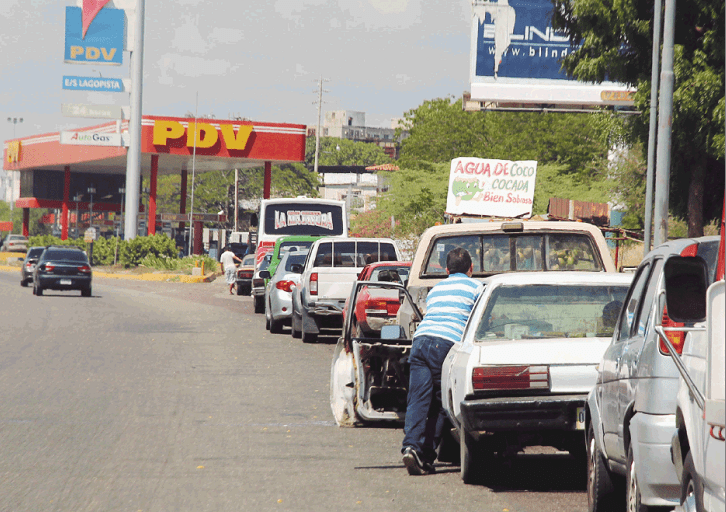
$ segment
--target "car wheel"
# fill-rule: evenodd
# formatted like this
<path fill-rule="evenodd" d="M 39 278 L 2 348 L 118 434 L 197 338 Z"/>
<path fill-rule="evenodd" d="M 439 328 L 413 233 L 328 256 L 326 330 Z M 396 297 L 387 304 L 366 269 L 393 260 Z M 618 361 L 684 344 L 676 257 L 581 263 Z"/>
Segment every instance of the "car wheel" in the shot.
<path fill-rule="evenodd" d="M 270 318 L 269 323 L 269 331 L 274 334 L 281 334 L 283 331 L 283 324 L 284 324 L 282 320 L 275 320 L 274 318 Z"/>
<path fill-rule="evenodd" d="M 243 289 L 241 285 L 237 284 L 236 287 L 236 295 L 240 296 L 243 295 Z"/>
<path fill-rule="evenodd" d="M 318 338 L 318 334 L 314 333 L 306 332 L 305 327 L 305 314 L 304 310 L 302 314 L 301 325 L 301 338 L 304 343 L 315 343 Z"/>
<path fill-rule="evenodd" d="M 254 311 L 257 315 L 258 314 L 264 313 L 264 297 L 256 296 L 254 298 Z"/>
<path fill-rule="evenodd" d="M 641 499 L 641 495 L 634 463 L 634 456 L 632 446 L 630 446 L 628 452 L 627 466 L 626 483 L 626 508 L 627 512 L 650 512 L 652 508 L 642 504 Z"/>
<path fill-rule="evenodd" d="M 35 295 L 40 296 L 44 295 L 43 294 L 43 290 L 42 287 L 38 285 L 38 286 L 35 287 Z"/>
<path fill-rule="evenodd" d="M 606 466 L 601 451 L 597 446 L 594 429 L 592 422 L 589 427 L 587 441 L 587 476 L 588 512 L 605 512 L 613 509 L 614 487 L 612 480 L 612 476 Z"/>
<path fill-rule="evenodd" d="M 24 279 L 21 279 L 20 283 L 21 287 L 28 287 L 28 281 Z"/>
<path fill-rule="evenodd" d="M 81 292 L 81 296 L 84 297 L 91 297 L 92 293 L 92 291 L 91 287 L 87 287 L 89 288 L 82 289 Z"/>
<path fill-rule="evenodd" d="M 332 360 L 330 382 L 330 404 L 333 415 L 338 426 L 343 427 L 352 427 L 359 423 L 360 419 L 355 410 L 355 398 L 356 390 L 355 367 L 352 353 L 347 353 L 343 342 L 338 342 Z"/>
<path fill-rule="evenodd" d="M 466 432 L 462 425 L 459 430 L 460 460 L 460 464 L 461 478 L 465 484 L 473 484 L 480 483 L 484 480 L 485 463 L 483 455 L 483 450 L 479 447 L 477 442 L 472 435 Z"/>
<path fill-rule="evenodd" d="M 704 512 L 703 497 L 704 491 L 702 482 L 696 472 L 691 452 L 689 451 L 686 457 L 683 469 L 681 502 L 682 508 L 685 512 Z"/>

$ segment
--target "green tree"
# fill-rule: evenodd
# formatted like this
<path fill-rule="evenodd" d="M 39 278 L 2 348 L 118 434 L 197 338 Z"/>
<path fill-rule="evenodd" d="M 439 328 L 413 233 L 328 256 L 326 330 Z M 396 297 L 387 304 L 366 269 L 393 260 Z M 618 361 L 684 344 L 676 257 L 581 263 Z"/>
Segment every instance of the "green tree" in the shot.
<path fill-rule="evenodd" d="M 325 166 L 339 165 L 346 166 L 369 166 L 390 163 L 391 159 L 380 146 L 375 144 L 331 137 L 321 137 L 318 155 L 318 166 Z M 314 168 L 315 146 L 315 137 L 309 137 L 306 142 L 306 150 L 305 163 L 308 168 Z"/>
<path fill-rule="evenodd" d="M 672 123 L 670 213 L 687 218 L 689 236 L 701 236 L 706 222 L 720 215 L 723 197 L 708 191 L 724 189 L 724 2 L 720 0 L 693 0 L 688 2 L 677 2 L 675 20 L 674 72 L 675 78 Z M 641 142 L 641 148 L 647 148 L 651 85 L 653 1 L 647 0 L 620 0 L 614 4 L 609 0 L 553 0 L 553 25 L 565 31 L 573 43 L 582 42 L 582 46 L 563 59 L 563 67 L 572 76 L 584 82 L 601 82 L 607 79 L 636 87 L 635 104 L 642 115 L 632 119 L 628 126 L 634 139 Z"/>
<path fill-rule="evenodd" d="M 592 115 L 576 114 L 521 112 L 467 112 L 462 110 L 462 101 L 451 98 L 441 98 L 425 101 L 421 106 L 404 113 L 410 136 L 402 141 L 401 166 L 411 161 L 448 162 L 455 158 L 464 156 L 513 160 L 536 160 L 541 164 L 551 163 L 560 165 L 561 172 L 591 176 L 597 167 L 597 163 L 607 159 L 607 132 L 603 131 L 601 123 L 595 123 Z"/>

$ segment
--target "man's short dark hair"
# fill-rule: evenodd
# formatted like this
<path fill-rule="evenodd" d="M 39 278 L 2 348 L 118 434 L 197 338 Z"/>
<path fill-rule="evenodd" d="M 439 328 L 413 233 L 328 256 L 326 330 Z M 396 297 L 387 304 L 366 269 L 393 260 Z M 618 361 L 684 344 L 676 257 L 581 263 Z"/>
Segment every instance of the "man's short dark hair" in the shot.
<path fill-rule="evenodd" d="M 473 264 L 469 253 L 465 248 L 457 247 L 449 252 L 447 255 L 446 267 L 450 274 L 459 273 L 467 273 Z"/>

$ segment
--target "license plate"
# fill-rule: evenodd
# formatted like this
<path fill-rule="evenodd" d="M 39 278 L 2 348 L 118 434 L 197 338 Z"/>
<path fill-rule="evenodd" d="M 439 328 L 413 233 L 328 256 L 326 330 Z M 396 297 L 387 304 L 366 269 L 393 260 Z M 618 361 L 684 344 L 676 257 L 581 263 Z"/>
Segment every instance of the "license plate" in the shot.
<path fill-rule="evenodd" d="M 61 279 L 60 281 L 60 285 L 70 285 L 72 284 L 72 280 L 68 279 Z"/>
<path fill-rule="evenodd" d="M 584 430 L 585 428 L 585 408 L 583 407 L 578 407 L 576 410 L 576 416 L 575 429 L 578 430 Z"/>

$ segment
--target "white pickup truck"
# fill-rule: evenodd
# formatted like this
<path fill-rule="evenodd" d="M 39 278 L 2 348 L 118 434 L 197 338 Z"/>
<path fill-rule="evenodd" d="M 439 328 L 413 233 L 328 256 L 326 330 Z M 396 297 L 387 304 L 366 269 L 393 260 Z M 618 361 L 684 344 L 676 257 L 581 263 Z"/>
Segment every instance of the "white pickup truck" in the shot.
<path fill-rule="evenodd" d="M 667 263 L 665 292 L 669 318 L 677 322 L 685 322 L 674 327 L 657 326 L 656 330 L 668 347 L 671 356 L 681 375 L 676 405 L 676 429 L 671 442 L 671 458 L 681 484 L 681 497 L 677 512 L 724 511 L 726 507 L 725 440 L 726 418 L 724 403 L 726 382 L 725 375 L 724 329 L 725 325 L 724 233 L 723 223 L 716 272 L 713 282 L 705 265 L 700 266 L 690 258 L 673 258 Z M 682 354 L 679 356 L 670 341 L 668 331 L 686 332 Z"/>
<path fill-rule="evenodd" d="M 392 239 L 364 238 L 323 238 L 316 241 L 311 248 L 303 268 L 300 283 L 293 291 L 292 320 L 292 337 L 302 338 L 303 342 L 315 342 L 322 328 L 342 328 L 342 319 L 344 305 L 359 274 L 366 264 L 378 261 L 400 261 L 402 255 Z"/>

